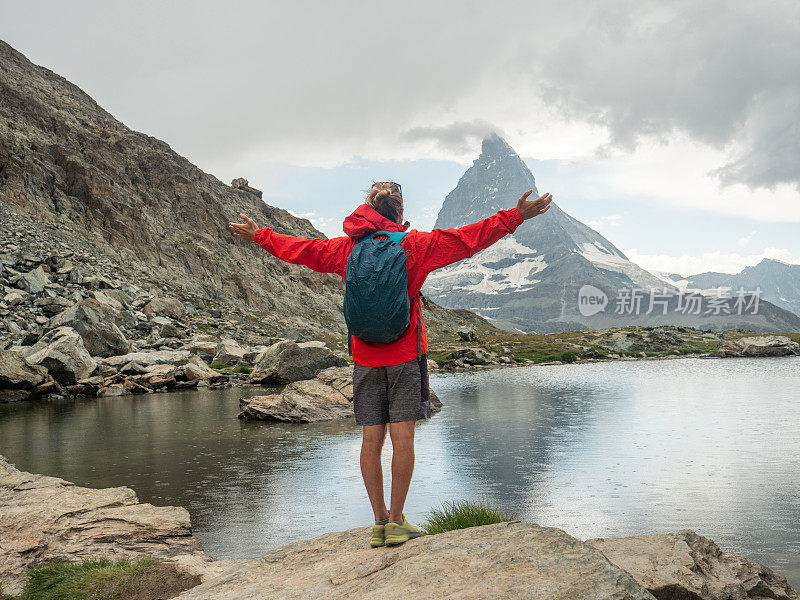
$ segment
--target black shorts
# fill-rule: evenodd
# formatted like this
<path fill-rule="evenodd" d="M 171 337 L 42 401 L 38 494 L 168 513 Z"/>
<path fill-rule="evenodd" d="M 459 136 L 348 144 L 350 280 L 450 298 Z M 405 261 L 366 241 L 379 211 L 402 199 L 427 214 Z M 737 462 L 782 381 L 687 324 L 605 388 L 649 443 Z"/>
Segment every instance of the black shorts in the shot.
<path fill-rule="evenodd" d="M 358 425 L 375 425 L 393 422 L 412 421 L 429 418 L 431 414 L 429 383 L 426 354 L 423 354 L 420 360 L 416 359 L 398 365 L 377 367 L 354 366 L 353 381 L 353 404 L 355 420 Z"/>

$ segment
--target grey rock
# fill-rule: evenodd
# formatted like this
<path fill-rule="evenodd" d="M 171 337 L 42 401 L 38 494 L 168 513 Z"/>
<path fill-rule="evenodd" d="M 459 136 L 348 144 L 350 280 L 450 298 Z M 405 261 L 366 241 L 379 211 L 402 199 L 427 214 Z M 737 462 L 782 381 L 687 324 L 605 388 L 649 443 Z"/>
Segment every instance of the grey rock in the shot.
<path fill-rule="evenodd" d="M 4 548 L 0 555 L 0 583 L 6 593 L 17 594 L 21 592 L 27 567 L 35 563 L 53 560 L 77 561 L 96 558 L 129 559 L 150 558 L 174 561 L 182 568 L 193 573 L 202 572 L 211 561 L 192 534 L 189 513 L 183 508 L 140 503 L 134 491 L 126 487 L 95 489 L 80 487 L 62 479 L 20 471 L 0 455 L 0 539 Z"/>
<path fill-rule="evenodd" d="M 800 344 L 785 336 L 763 336 L 743 337 L 737 340 L 722 340 L 720 346 L 715 355 L 722 357 L 760 357 L 783 356 L 795 356 L 800 355 Z"/>
<path fill-rule="evenodd" d="M 189 359 L 189 361 L 183 368 L 183 374 L 185 379 L 189 381 L 212 380 L 223 378 L 223 376 L 219 373 L 210 368 L 208 364 L 196 355 L 192 355 Z"/>
<path fill-rule="evenodd" d="M 279 393 L 240 399 L 240 419 L 291 422 L 315 422 L 345 419 L 353 417 L 352 401 L 353 397 L 352 367 L 331 367 L 321 371 L 313 379 L 297 381 L 289 384 Z M 431 413 L 437 412 L 443 407 L 435 392 L 430 390 Z"/>
<path fill-rule="evenodd" d="M 182 303 L 176 298 L 159 296 L 154 298 L 147 304 L 142 309 L 144 313 L 167 316 L 176 319 L 182 319 L 186 313 L 186 310 Z"/>
<path fill-rule="evenodd" d="M 461 340 L 465 341 L 470 342 L 477 340 L 477 335 L 473 327 L 465 326 L 457 329 L 457 334 Z"/>
<path fill-rule="evenodd" d="M 144 366 L 148 367 L 152 365 L 163 364 L 176 366 L 185 364 L 189 360 L 190 354 L 187 350 L 156 350 L 147 352 L 134 352 L 123 355 L 110 357 L 101 359 L 100 364 L 118 368 L 130 362 L 135 362 Z"/>
<path fill-rule="evenodd" d="M 451 352 L 445 356 L 445 361 L 460 361 L 464 364 L 469 365 L 484 365 L 492 362 L 493 355 L 480 348 L 467 348 L 465 349 L 461 349 Z"/>
<path fill-rule="evenodd" d="M 56 296 L 57 297 L 39 298 L 34 301 L 34 305 L 40 308 L 42 312 L 45 316 L 50 317 L 60 313 L 71 306 L 72 304 L 67 298 Z"/>
<path fill-rule="evenodd" d="M 27 293 L 23 291 L 15 290 L 8 293 L 3 297 L 3 301 L 7 303 L 11 307 L 15 306 L 21 303 L 26 297 Z"/>
<path fill-rule="evenodd" d="M 148 372 L 146 367 L 138 363 L 131 361 L 122 366 L 119 370 L 120 373 L 130 375 L 134 375 L 146 373 Z"/>
<path fill-rule="evenodd" d="M 60 327 L 47 333 L 36 343 L 44 346 L 26 357 L 29 363 L 43 366 L 54 379 L 60 383 L 67 385 L 75 384 L 78 380 L 86 377 L 93 372 L 97 364 L 86 349 L 80 334 L 70 327 Z"/>
<path fill-rule="evenodd" d="M 263 356 L 265 352 L 269 346 L 265 345 L 257 345 L 251 347 L 247 349 L 244 355 L 243 360 L 244 364 L 251 365 L 258 363 Z"/>
<path fill-rule="evenodd" d="M 184 346 L 183 349 L 190 351 L 189 352 L 198 356 L 204 360 L 213 362 L 213 360 L 219 349 L 219 343 L 215 338 L 205 336 L 194 339 Z"/>
<path fill-rule="evenodd" d="M 96 290 L 89 293 L 89 297 L 94 299 L 101 303 L 114 309 L 117 311 L 121 311 L 123 308 L 123 304 L 110 295 L 102 291 Z"/>
<path fill-rule="evenodd" d="M 118 383 L 112 384 L 99 388 L 97 392 L 97 397 L 113 397 L 127 395 L 130 393 L 123 384 Z"/>
<path fill-rule="evenodd" d="M 129 353 L 131 349 L 130 343 L 114 321 L 120 321 L 119 312 L 94 298 L 87 298 L 74 305 L 51 319 L 47 327 L 51 329 L 67 326 L 77 331 L 81 336 L 86 348 L 92 356 L 105 357 Z"/>
<path fill-rule="evenodd" d="M 698 600 L 726 600 L 751 599 L 798 600 L 800 596 L 790 587 L 783 576 L 752 560 L 724 552 L 713 542 L 688 529 L 676 533 L 636 536 L 623 538 L 599 539 L 587 540 L 588 544 L 600 550 L 612 563 L 631 575 L 657 598 L 674 598 Z"/>
<path fill-rule="evenodd" d="M 25 360 L 24 356 L 17 352 L 9 350 L 2 350 L 0 353 L 0 390 L 15 390 L 19 389 L 26 390 L 30 389 L 43 382 L 47 375 L 47 371 L 44 367 L 31 365 Z"/>
<path fill-rule="evenodd" d="M 163 316 L 154 316 L 150 321 L 154 332 L 157 331 L 158 333 L 157 337 L 174 338 L 180 337 L 183 332 L 183 327 L 179 328 L 171 318 Z"/>
<path fill-rule="evenodd" d="M 108 289 L 116 287 L 114 283 L 106 277 L 98 275 L 83 277 L 82 284 L 85 288 L 93 290 Z"/>
<path fill-rule="evenodd" d="M 217 363 L 233 366 L 247 363 L 244 359 L 247 350 L 239 345 L 233 338 L 222 338 L 219 343 L 217 354 L 213 357 L 212 364 Z"/>
<path fill-rule="evenodd" d="M 317 373 L 329 367 L 346 366 L 348 361 L 337 356 L 326 347 L 310 346 L 303 347 L 292 341 L 287 340 L 276 343 L 268 348 L 261 359 L 254 368 L 250 376 L 251 382 L 266 383 L 284 383 L 309 379 L 315 377 Z"/>
<path fill-rule="evenodd" d="M 16 287 L 32 294 L 37 294 L 43 291 L 45 286 L 51 281 L 41 265 L 40 266 L 26 273 L 22 273 L 15 279 L 14 284 Z"/>
<path fill-rule="evenodd" d="M 360 528 L 338 533 L 330 533 L 312 540 L 300 541 L 271 551 L 260 559 L 230 563 L 219 573 L 181 596 L 181 600 L 253 600 L 265 598 L 395 600 L 414 598 L 459 598 L 475 600 L 502 599 L 506 600 L 531 599 L 654 600 L 652 595 L 626 573 L 609 562 L 601 552 L 558 529 L 541 527 L 532 523 L 510 522 L 458 530 L 419 538 L 396 547 L 372 549 L 367 546 L 369 528 Z"/>

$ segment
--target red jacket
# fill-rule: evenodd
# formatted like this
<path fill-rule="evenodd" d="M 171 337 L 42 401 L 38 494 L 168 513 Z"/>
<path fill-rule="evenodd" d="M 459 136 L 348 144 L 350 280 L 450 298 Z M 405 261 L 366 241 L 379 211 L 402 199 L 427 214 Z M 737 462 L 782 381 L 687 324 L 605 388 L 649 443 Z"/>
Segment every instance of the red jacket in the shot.
<path fill-rule="evenodd" d="M 386 366 L 404 363 L 417 357 L 417 304 L 414 300 L 429 273 L 434 270 L 469 257 L 490 246 L 508 233 L 513 233 L 523 220 L 517 208 L 501 211 L 485 219 L 459 228 L 435 229 L 430 232 L 410 230 L 400 244 L 407 254 L 408 292 L 411 303 L 410 325 L 402 337 L 391 343 L 366 342 L 352 335 L 353 361 L 363 366 Z M 344 236 L 327 239 L 308 239 L 275 233 L 269 227 L 256 230 L 255 241 L 276 257 L 289 263 L 302 264 L 318 272 L 337 273 L 344 279 L 348 255 L 358 238 L 376 230 L 405 231 L 409 225 L 400 225 L 384 217 L 367 204 L 361 204 L 343 223 Z M 421 348 L 422 354 L 428 350 L 424 321 L 422 321 Z"/>

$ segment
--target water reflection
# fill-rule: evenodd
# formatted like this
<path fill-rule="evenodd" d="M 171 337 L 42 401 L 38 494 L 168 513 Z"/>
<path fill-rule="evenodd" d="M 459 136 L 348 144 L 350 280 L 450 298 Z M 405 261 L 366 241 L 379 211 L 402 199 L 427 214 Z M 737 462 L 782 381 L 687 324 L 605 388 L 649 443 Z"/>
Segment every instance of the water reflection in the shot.
<path fill-rule="evenodd" d="M 800 582 L 800 440 L 795 424 L 800 420 L 800 359 L 684 360 L 522 368 L 434 377 L 431 382 L 445 404 L 443 412 L 417 427 L 417 467 L 405 513 L 417 520 L 431 507 L 453 498 L 485 498 L 530 520 L 562 528 L 580 538 L 671 531 L 689 527 L 715 540 L 726 549 L 751 556 L 783 571 L 797 587 Z M 241 396 L 262 393 L 259 389 L 236 389 L 36 404 L 0 405 L 0 450 L 22 469 L 59 476 L 92 487 L 128 485 L 145 501 L 186 506 L 205 548 L 216 557 L 251 557 L 292 540 L 369 523 L 372 517 L 357 467 L 361 431 L 352 423 L 293 425 L 239 422 L 235 417 Z M 389 470 L 390 451 L 384 452 L 384 467 Z"/>

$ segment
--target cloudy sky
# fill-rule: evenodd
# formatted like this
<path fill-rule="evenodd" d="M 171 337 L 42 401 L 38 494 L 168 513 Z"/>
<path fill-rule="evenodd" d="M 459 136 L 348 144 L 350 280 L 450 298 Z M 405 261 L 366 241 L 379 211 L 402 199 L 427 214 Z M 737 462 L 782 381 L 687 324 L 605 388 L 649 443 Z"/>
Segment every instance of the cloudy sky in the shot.
<path fill-rule="evenodd" d="M 243 175 L 264 192 L 267 201 L 309 218 L 328 235 L 341 235 L 341 220 L 358 204 L 371 180 L 394 179 L 403 183 L 408 217 L 417 229 L 431 228 L 442 201 L 480 150 L 480 137 L 493 129 L 505 137 L 532 169 L 540 192 L 550 191 L 564 210 L 597 229 L 645 268 L 691 273 L 707 270 L 735 271 L 766 256 L 800 264 L 800 2 L 673 1 L 443 2 L 245 2 L 229 1 L 43 2 L 30 0 L 3 5 L 0 37 L 35 61 L 74 81 L 125 124 L 161 139 L 224 182 Z"/>

